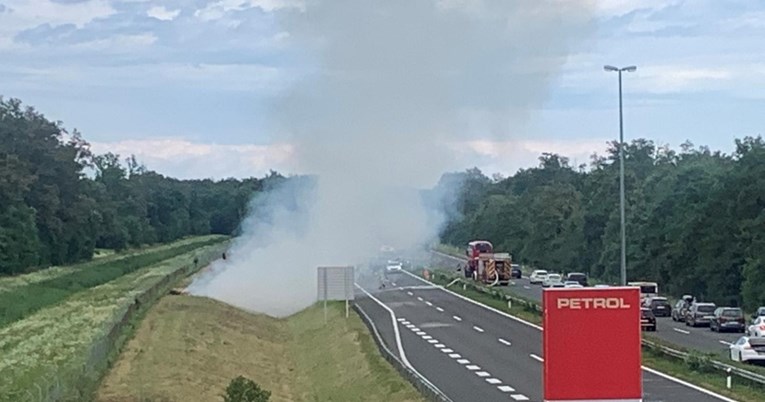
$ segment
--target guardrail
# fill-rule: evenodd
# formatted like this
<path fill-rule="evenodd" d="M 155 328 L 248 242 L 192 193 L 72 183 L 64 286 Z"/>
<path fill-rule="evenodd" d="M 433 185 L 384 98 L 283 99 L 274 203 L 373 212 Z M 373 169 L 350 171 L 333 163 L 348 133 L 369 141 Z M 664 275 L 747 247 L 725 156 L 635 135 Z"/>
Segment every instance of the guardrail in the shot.
<path fill-rule="evenodd" d="M 432 402 L 453 402 L 450 398 L 434 387 L 429 382 L 413 371 L 402 362 L 385 344 L 374 323 L 362 308 L 353 302 L 352 307 L 359 315 L 365 324 L 373 335 L 375 342 L 384 358 L 405 378 L 427 399 Z"/>
<path fill-rule="evenodd" d="M 694 362 L 700 366 L 706 366 L 711 369 L 740 378 L 760 387 L 765 387 L 765 375 L 760 374 L 718 361 L 701 354 L 687 352 L 643 338 L 641 346 L 664 355 L 690 363 Z M 435 271 L 431 275 L 435 278 L 439 278 L 450 281 L 458 278 L 458 283 L 466 288 L 484 293 L 517 304 L 526 306 L 530 309 L 542 313 L 542 306 L 538 303 L 510 295 L 502 291 L 486 287 L 471 281 L 467 281 L 461 278 L 441 272 Z"/>

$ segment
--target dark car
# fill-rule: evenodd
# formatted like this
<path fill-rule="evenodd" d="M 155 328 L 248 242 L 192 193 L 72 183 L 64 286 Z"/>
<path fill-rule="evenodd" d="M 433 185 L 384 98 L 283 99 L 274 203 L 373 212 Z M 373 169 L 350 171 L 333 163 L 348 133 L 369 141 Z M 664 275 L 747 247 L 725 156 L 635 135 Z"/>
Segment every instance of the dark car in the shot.
<path fill-rule="evenodd" d="M 522 276 L 522 272 L 519 264 L 511 264 L 511 278 L 520 279 Z"/>
<path fill-rule="evenodd" d="M 721 332 L 726 331 L 745 332 L 745 320 L 743 312 L 740 308 L 730 307 L 719 307 L 714 312 L 713 317 L 710 322 L 710 330 Z"/>
<path fill-rule="evenodd" d="M 671 312 L 671 316 L 674 321 L 680 322 L 684 322 L 687 311 L 690 305 L 686 300 L 679 300 L 675 305 Z"/>
<path fill-rule="evenodd" d="M 656 331 L 657 326 L 656 325 L 656 318 L 651 310 L 651 309 L 643 307 L 641 310 L 641 329 L 648 331 Z"/>
<path fill-rule="evenodd" d="M 686 326 L 706 326 L 710 325 L 711 320 L 717 307 L 714 303 L 698 302 L 693 302 L 687 312 L 685 318 L 685 322 Z"/>
<path fill-rule="evenodd" d="M 672 314 L 672 307 L 666 297 L 652 297 L 648 302 L 647 306 L 653 313 L 657 317 L 670 317 Z"/>
<path fill-rule="evenodd" d="M 588 282 L 586 274 L 582 273 L 574 272 L 573 273 L 569 273 L 567 276 L 566 281 L 575 281 L 579 283 L 581 285 L 585 287 L 588 286 Z"/>

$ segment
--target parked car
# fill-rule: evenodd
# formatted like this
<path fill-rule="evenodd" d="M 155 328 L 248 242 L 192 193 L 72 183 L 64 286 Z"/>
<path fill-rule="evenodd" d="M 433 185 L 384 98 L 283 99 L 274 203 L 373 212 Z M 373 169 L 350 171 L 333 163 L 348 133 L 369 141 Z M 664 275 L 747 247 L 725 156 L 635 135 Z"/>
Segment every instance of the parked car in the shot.
<path fill-rule="evenodd" d="M 687 312 L 685 318 L 685 322 L 686 326 L 708 326 L 713 316 L 713 314 L 717 307 L 714 303 L 704 302 L 693 302 Z"/>
<path fill-rule="evenodd" d="M 690 305 L 686 300 L 678 300 L 671 312 L 671 316 L 674 321 L 680 322 L 684 322 L 687 311 Z"/>
<path fill-rule="evenodd" d="M 559 274 L 548 274 L 542 284 L 542 287 L 564 287 L 563 281 L 562 280 L 562 276 Z"/>
<path fill-rule="evenodd" d="M 542 284 L 548 275 L 548 272 L 545 270 L 534 270 L 530 276 L 529 277 L 529 282 L 532 284 Z"/>
<path fill-rule="evenodd" d="M 656 331 L 657 326 L 656 323 L 656 318 L 651 310 L 651 309 L 645 307 L 641 307 L 641 329 L 648 331 Z"/>
<path fill-rule="evenodd" d="M 582 273 L 574 272 L 567 274 L 566 281 L 575 281 L 577 282 L 584 287 L 588 286 L 588 282 L 586 274 Z"/>
<path fill-rule="evenodd" d="M 743 336 L 730 346 L 730 356 L 733 361 L 745 362 L 760 361 L 765 361 L 765 338 L 755 337 Z"/>
<path fill-rule="evenodd" d="M 747 336 L 758 337 L 765 337 L 765 316 L 758 316 L 752 323 L 752 324 L 747 327 L 746 332 Z"/>
<path fill-rule="evenodd" d="M 522 276 L 522 272 L 519 264 L 511 264 L 511 278 L 520 279 Z"/>
<path fill-rule="evenodd" d="M 649 308 L 655 316 L 660 317 L 670 317 L 672 314 L 672 307 L 666 297 L 653 297 L 648 299 L 645 307 Z"/>
<path fill-rule="evenodd" d="M 582 288 L 585 286 L 583 286 L 577 281 L 568 281 L 568 280 L 564 282 L 563 287 L 568 288 Z"/>
<path fill-rule="evenodd" d="M 740 308 L 732 307 L 719 307 L 714 312 L 713 317 L 710 322 L 710 330 L 721 332 L 726 331 L 745 332 L 746 325 L 743 312 Z"/>

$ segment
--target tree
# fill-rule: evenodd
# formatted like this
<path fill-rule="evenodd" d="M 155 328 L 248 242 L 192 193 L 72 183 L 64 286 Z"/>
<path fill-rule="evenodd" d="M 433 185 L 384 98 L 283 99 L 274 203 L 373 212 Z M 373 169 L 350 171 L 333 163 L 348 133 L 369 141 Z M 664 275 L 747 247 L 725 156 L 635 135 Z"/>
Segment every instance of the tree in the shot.
<path fill-rule="evenodd" d="M 270 400 L 271 392 L 263 389 L 253 381 L 242 376 L 238 376 L 229 383 L 223 396 L 224 402 L 267 402 Z"/>

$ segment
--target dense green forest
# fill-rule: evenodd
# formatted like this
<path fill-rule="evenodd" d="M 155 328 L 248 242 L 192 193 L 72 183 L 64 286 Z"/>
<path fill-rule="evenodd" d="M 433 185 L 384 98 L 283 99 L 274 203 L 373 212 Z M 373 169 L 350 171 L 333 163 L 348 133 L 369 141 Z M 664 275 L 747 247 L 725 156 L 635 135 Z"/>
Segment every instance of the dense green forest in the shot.
<path fill-rule="evenodd" d="M 647 280 L 659 282 L 662 293 L 678 295 L 689 293 L 706 300 L 750 307 L 765 305 L 765 143 L 760 136 L 735 141 L 735 153 L 729 155 L 684 143 L 679 151 L 655 145 L 651 140 L 639 139 L 625 145 L 627 260 L 628 280 Z M 613 142 L 604 156 L 594 155 L 589 166 L 570 166 L 567 159 L 555 154 L 542 154 L 539 167 L 522 170 L 510 178 L 487 177 L 476 169 L 443 176 L 436 190 L 441 193 L 458 188 L 448 221 L 441 234 L 442 242 L 460 246 L 472 239 L 487 239 L 494 243 L 496 250 L 512 252 L 516 259 L 540 268 L 565 272 L 580 271 L 612 283 L 618 283 L 620 246 L 618 142 Z"/>
<path fill-rule="evenodd" d="M 188 235 L 233 234 L 246 213 L 249 199 L 271 181 L 282 178 L 274 173 L 264 179 L 226 180 L 176 180 L 146 169 L 132 156 L 123 160 L 115 154 L 95 155 L 90 152 L 89 145 L 77 131 L 68 132 L 61 123 L 51 121 L 30 107 L 24 107 L 19 100 L 0 98 L 0 274 L 14 274 L 52 265 L 66 264 L 91 258 L 95 248 L 121 249 L 148 244 L 169 242 Z"/>

